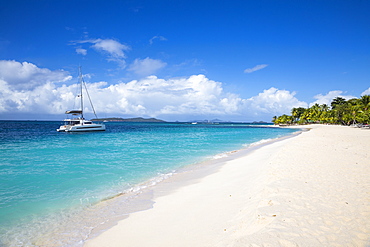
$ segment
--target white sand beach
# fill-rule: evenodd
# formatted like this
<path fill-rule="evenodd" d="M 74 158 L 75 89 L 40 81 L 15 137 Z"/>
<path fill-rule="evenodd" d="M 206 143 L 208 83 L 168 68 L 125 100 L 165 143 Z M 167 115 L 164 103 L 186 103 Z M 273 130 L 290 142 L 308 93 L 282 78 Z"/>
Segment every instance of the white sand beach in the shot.
<path fill-rule="evenodd" d="M 153 208 L 130 214 L 128 218 L 122 220 L 98 236 L 85 242 L 86 247 L 119 246 L 141 247 L 218 246 L 285 246 L 370 246 L 370 130 L 339 126 L 311 125 L 311 130 L 290 138 L 271 143 L 246 153 L 238 152 L 225 159 L 220 159 L 221 164 L 213 171 L 186 182 L 176 178 L 154 187 L 153 192 Z"/>

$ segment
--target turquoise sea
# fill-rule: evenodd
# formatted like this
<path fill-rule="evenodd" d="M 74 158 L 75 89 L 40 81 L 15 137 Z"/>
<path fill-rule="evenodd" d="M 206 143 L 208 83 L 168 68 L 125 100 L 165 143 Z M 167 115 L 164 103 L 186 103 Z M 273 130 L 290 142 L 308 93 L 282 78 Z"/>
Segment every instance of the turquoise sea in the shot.
<path fill-rule="evenodd" d="M 148 186 L 152 186 L 186 166 L 217 158 L 218 155 L 248 147 L 252 144 L 288 135 L 297 131 L 292 129 L 271 128 L 264 126 L 249 124 L 206 124 L 166 123 L 106 123 L 107 131 L 95 133 L 60 133 L 56 131 L 61 123 L 49 121 L 0 121 L 0 246 L 41 246 L 43 239 L 48 239 L 46 246 L 80 246 L 93 229 L 110 219 L 122 217 L 127 211 L 123 210 L 128 204 L 128 197 L 113 205 L 106 204 L 106 199 L 122 194 L 128 195 Z"/>

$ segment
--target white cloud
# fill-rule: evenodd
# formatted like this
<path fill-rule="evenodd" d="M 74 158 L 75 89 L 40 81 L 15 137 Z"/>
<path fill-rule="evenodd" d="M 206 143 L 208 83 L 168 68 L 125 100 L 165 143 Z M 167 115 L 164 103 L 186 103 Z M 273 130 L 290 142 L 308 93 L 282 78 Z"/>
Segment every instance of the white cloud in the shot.
<path fill-rule="evenodd" d="M 222 86 L 222 83 L 211 80 L 202 75 L 194 75 L 185 78 L 160 79 L 153 75 L 141 80 L 136 80 L 126 83 L 120 83 L 103 88 L 95 87 L 94 98 L 101 99 L 98 107 L 111 114 L 118 113 L 123 114 L 144 115 L 156 117 L 165 116 L 171 116 L 174 121 L 183 116 L 216 116 L 222 118 L 228 118 L 232 116 L 242 119 L 261 119 L 270 120 L 273 115 L 289 114 L 292 107 L 307 107 L 307 103 L 299 101 L 295 96 L 294 92 L 272 88 L 265 90 L 256 96 L 246 99 L 241 98 L 239 95 L 231 93 L 225 93 Z"/>
<path fill-rule="evenodd" d="M 298 100 L 295 96 L 296 93 L 285 90 L 280 90 L 276 88 L 272 87 L 269 89 L 265 90 L 261 93 L 256 96 L 252 97 L 247 100 L 247 104 L 250 113 L 255 113 L 255 115 L 270 115 L 270 116 L 274 115 L 289 114 L 293 107 L 307 107 L 307 103 Z"/>
<path fill-rule="evenodd" d="M 149 41 L 150 45 L 152 45 L 154 41 L 154 40 L 159 39 L 161 41 L 167 41 L 167 39 L 165 37 L 161 36 L 156 36 L 152 37 Z"/>
<path fill-rule="evenodd" d="M 148 57 L 144 59 L 135 59 L 135 60 L 130 66 L 127 70 L 132 71 L 138 75 L 142 76 L 146 76 L 151 75 L 153 74 L 167 65 L 166 63 L 161 61 L 161 60 L 152 59 Z"/>
<path fill-rule="evenodd" d="M 260 70 L 268 66 L 268 64 L 262 64 L 260 65 L 256 65 L 256 66 L 252 68 L 248 68 L 243 71 L 246 73 L 250 73 L 254 72 L 258 70 Z"/>
<path fill-rule="evenodd" d="M 131 49 L 130 48 L 130 47 L 112 39 L 87 39 L 85 40 L 75 41 L 71 43 L 74 44 L 85 44 L 87 43 L 94 44 L 90 47 L 92 48 L 99 52 L 102 52 L 103 54 L 107 54 L 108 56 L 107 60 L 117 62 L 122 68 L 125 67 L 125 62 L 124 58 L 126 58 L 125 52 Z M 76 48 L 76 50 L 78 54 L 86 55 L 87 54 L 87 50 L 80 47 Z"/>
<path fill-rule="evenodd" d="M 87 50 L 82 48 L 76 48 L 76 53 L 78 54 L 85 55 L 83 56 L 87 55 Z"/>
<path fill-rule="evenodd" d="M 341 97 L 347 100 L 349 99 L 356 98 L 355 96 L 347 95 L 343 95 L 344 92 L 339 90 L 333 90 L 324 95 L 320 94 L 314 96 L 314 98 L 317 100 L 311 103 L 310 102 L 310 107 L 315 104 L 325 104 L 329 106 L 334 98 L 339 97 Z"/>
<path fill-rule="evenodd" d="M 113 57 L 120 58 L 124 58 L 125 56 L 124 51 L 130 50 L 129 49 L 129 47 L 117 41 L 110 39 L 97 39 L 95 40 L 94 40 L 90 43 L 94 43 L 94 45 L 92 47 L 99 51 L 107 52 L 107 53 Z"/>
<path fill-rule="evenodd" d="M 105 88 L 101 88 L 94 92 L 99 95 L 94 97 L 104 99 L 104 102 L 101 102 L 101 107 L 105 107 L 106 111 L 113 113 L 118 111 L 122 114 L 151 115 L 149 116 L 170 115 L 213 113 L 221 113 L 217 106 L 219 97 L 222 91 L 221 84 L 217 82 L 208 79 L 202 75 L 195 75 L 188 78 L 167 79 L 169 80 L 160 79 L 155 76 L 150 76 L 141 80 L 134 80 L 127 83 L 121 83 L 109 86 Z"/>
<path fill-rule="evenodd" d="M 370 86 L 368 89 L 361 93 L 361 96 L 368 95 L 370 95 Z"/>
<path fill-rule="evenodd" d="M 44 68 L 39 68 L 35 65 L 31 63 L 25 62 L 21 63 L 16 61 L 8 60 L 0 60 L 0 79 L 9 86 L 10 89 L 22 90 L 26 90 L 31 89 L 49 82 L 64 82 L 73 78 L 66 71 L 60 70 L 51 71 L 51 70 Z"/>
<path fill-rule="evenodd" d="M 270 120 L 273 115 L 289 114 L 292 107 L 307 107 L 307 103 L 299 101 L 295 96 L 294 92 L 272 88 L 265 90 L 252 98 L 244 99 L 238 95 L 224 91 L 222 83 L 209 79 L 203 75 L 193 75 L 189 77 L 164 79 L 153 76 L 149 76 L 144 79 L 110 85 L 105 82 L 88 83 L 88 89 L 98 116 L 148 116 L 162 118 L 168 120 L 190 120 L 197 116 L 201 118 L 218 118 L 228 120 Z M 74 94 L 78 88 L 78 84 L 68 85 L 59 85 L 54 82 L 67 80 L 71 78 L 64 72 L 41 69 L 34 65 L 26 63 L 21 64 L 13 61 L 0 61 L 4 63 L 8 62 L 16 64 L 18 69 L 13 69 L 13 74 L 19 74 L 24 70 L 23 66 L 30 66 L 35 71 L 44 71 L 44 79 L 38 81 L 37 85 L 30 87 L 23 87 L 21 91 L 10 82 L 16 79 L 4 75 L 4 70 L 0 70 L 0 114 L 4 115 L 11 112 L 21 114 L 38 112 L 45 115 L 63 114 L 65 110 L 72 108 L 75 102 Z M 86 112 L 91 115 L 91 109 L 87 107 Z"/>

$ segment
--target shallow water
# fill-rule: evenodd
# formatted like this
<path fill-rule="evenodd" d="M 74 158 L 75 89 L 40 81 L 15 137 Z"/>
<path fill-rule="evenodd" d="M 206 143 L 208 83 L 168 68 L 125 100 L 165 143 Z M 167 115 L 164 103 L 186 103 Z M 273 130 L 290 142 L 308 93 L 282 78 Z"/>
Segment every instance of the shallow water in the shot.
<path fill-rule="evenodd" d="M 201 124 L 195 125 L 179 123 L 107 123 L 107 131 L 95 133 L 60 133 L 55 131 L 60 126 L 60 122 L 20 121 L 0 121 L 0 239 L 4 245 L 13 246 L 19 245 L 30 246 L 46 236 L 54 237 L 53 233 L 69 228 L 68 241 L 55 239 L 55 246 L 72 246 L 84 239 L 91 229 L 104 220 L 104 214 L 120 217 L 128 211 L 117 212 L 120 209 L 106 207 L 94 222 L 86 223 L 83 219 L 91 217 L 98 202 L 127 191 L 140 190 L 139 184 L 149 180 L 152 185 L 184 166 L 220 157 L 227 152 L 239 149 L 254 143 L 287 135 L 297 130 L 264 127 L 244 124 Z M 121 202 L 125 206 L 126 198 Z"/>

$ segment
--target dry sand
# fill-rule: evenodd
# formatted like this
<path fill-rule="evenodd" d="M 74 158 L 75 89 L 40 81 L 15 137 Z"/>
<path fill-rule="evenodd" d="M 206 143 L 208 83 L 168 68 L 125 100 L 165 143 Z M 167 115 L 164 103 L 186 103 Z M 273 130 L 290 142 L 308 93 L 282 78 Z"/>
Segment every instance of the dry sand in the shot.
<path fill-rule="evenodd" d="M 313 125 L 311 130 L 294 137 L 269 144 L 244 155 L 237 154 L 222 164 L 218 170 L 191 182 L 186 183 L 171 192 L 168 186 L 158 186 L 153 192 L 154 208 L 134 213 L 97 237 L 84 243 L 86 247 L 123 246 L 135 247 L 222 246 L 285 246 L 370 246 L 370 130 L 338 126 Z"/>

